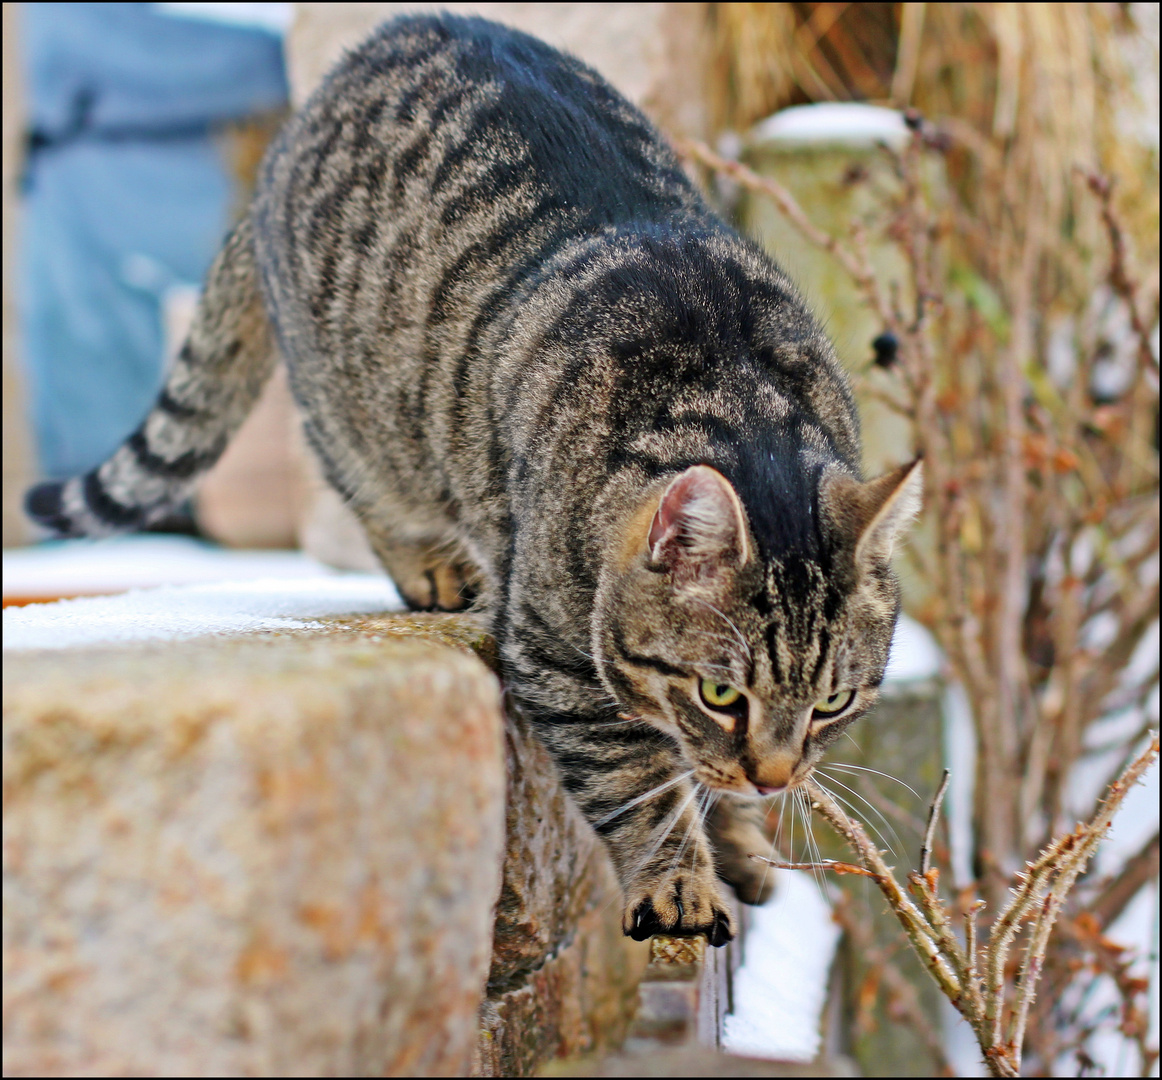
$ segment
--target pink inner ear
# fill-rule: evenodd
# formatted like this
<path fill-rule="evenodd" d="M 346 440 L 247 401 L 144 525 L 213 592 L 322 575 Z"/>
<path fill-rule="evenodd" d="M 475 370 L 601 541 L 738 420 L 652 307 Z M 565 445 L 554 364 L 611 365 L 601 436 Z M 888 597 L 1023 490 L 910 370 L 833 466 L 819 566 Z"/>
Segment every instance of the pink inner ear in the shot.
<path fill-rule="evenodd" d="M 656 559 L 659 555 L 659 546 L 668 540 L 675 538 L 681 531 L 684 517 L 688 512 L 689 505 L 697 498 L 699 475 L 691 469 L 679 476 L 667 489 L 652 522 L 649 534 L 649 543 L 651 552 Z"/>
<path fill-rule="evenodd" d="M 676 531 L 676 522 L 679 516 L 680 502 L 671 497 L 673 485 L 665 493 L 651 524 L 648 540 L 651 553 L 657 558 L 659 545 Z"/>
<path fill-rule="evenodd" d="M 695 564 L 729 559 L 733 555 L 740 562 L 745 561 L 746 529 L 741 510 L 729 482 L 709 466 L 693 466 L 675 479 L 665 491 L 651 524 L 648 540 L 651 557 L 656 561 L 673 564 L 680 562 Z"/>

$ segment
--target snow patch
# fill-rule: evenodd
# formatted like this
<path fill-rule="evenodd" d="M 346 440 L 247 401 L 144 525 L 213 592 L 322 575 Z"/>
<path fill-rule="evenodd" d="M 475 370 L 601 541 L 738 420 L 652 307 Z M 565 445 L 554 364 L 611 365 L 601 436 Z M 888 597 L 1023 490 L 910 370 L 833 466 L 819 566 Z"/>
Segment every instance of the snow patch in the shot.
<path fill-rule="evenodd" d="M 3 552 L 3 593 L 5 598 L 54 598 L 112 594 L 136 588 L 224 581 L 250 581 L 261 578 L 317 578 L 337 573 L 314 559 L 298 551 L 231 550 L 184 536 L 146 534 L 96 540 L 87 539 L 56 541 Z"/>
<path fill-rule="evenodd" d="M 351 574 L 299 579 L 268 578 L 247 582 L 232 581 L 135 590 L 116 596 L 88 597 L 3 610 L 4 651 L 53 648 L 71 648 L 152 640 L 179 640 L 214 634 L 236 634 L 261 630 L 297 629 L 311 625 L 310 620 L 328 616 L 398 610 L 402 606 L 397 592 L 388 579 L 374 575 Z"/>
<path fill-rule="evenodd" d="M 808 1062 L 818 1055 L 820 1043 L 820 1017 L 825 1001 L 829 969 L 841 932 L 831 918 L 831 909 L 810 873 L 772 870 L 776 877 L 775 895 L 767 904 L 753 909 L 745 944 L 744 960 L 734 977 L 733 995 L 736 1008 L 725 1021 L 724 1046 L 728 1051 L 740 1055 Z"/>
<path fill-rule="evenodd" d="M 751 140 L 760 143 L 792 143 L 835 144 L 871 146 L 881 141 L 899 149 L 909 140 L 910 134 L 901 111 L 859 103 L 834 102 L 796 106 L 779 111 L 761 122 L 752 130 Z"/>

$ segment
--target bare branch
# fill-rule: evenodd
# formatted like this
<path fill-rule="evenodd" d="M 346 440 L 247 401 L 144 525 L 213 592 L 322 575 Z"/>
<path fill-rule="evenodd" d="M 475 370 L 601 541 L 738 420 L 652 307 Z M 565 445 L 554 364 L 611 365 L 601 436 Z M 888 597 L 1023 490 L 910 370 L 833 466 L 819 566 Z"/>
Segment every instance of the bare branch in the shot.
<path fill-rule="evenodd" d="M 748 856 L 753 860 L 764 863 L 774 868 L 792 870 L 829 870 L 841 875 L 849 874 L 860 875 L 875 878 L 876 876 L 873 872 L 863 867 L 848 863 L 825 859 L 818 862 L 783 862 L 770 859 L 764 856 L 753 853 Z"/>
<path fill-rule="evenodd" d="M 1113 184 L 1108 178 L 1093 172 L 1085 172 L 1088 188 L 1100 199 L 1102 218 L 1110 244 L 1112 256 L 1109 281 L 1114 291 L 1126 301 L 1137 344 L 1139 363 L 1143 369 L 1157 368 L 1157 364 L 1151 347 L 1150 336 L 1151 329 L 1140 309 L 1141 290 L 1130 269 L 1126 234 L 1113 203 Z M 1159 314 L 1155 311 L 1153 315 L 1155 321 Z"/>
<path fill-rule="evenodd" d="M 967 948 L 962 948 L 952 931 L 948 912 L 937 891 L 938 872 L 934 869 L 907 875 L 915 904 L 906 894 L 859 822 L 845 813 L 823 790 L 809 780 L 805 785 L 813 806 L 848 842 L 868 876 L 878 884 L 920 958 L 947 997 L 972 1026 L 989 1069 L 995 1076 L 1018 1076 L 1027 1021 L 1044 965 L 1050 935 L 1064 902 L 1104 836 L 1128 792 L 1157 758 L 1159 741 L 1153 734 L 1148 745 L 1110 786 L 1091 821 L 1054 840 L 1035 862 L 1029 863 L 1011 887 L 1011 900 L 991 928 L 986 953 L 986 984 L 982 993 L 977 976 L 977 931 L 975 918 L 983 902 L 975 901 L 964 915 Z M 1024 957 L 1013 989 L 1014 999 L 1006 1030 L 1006 959 L 1023 920 L 1033 918 Z M 860 867 L 834 862 L 788 864 L 759 859 L 784 868 L 830 869 L 845 873 L 860 873 Z M 921 858 L 924 862 L 948 780 L 946 772 L 929 813 L 929 823 Z"/>
<path fill-rule="evenodd" d="M 1029 1008 L 1033 1001 L 1050 933 L 1066 897 L 1106 834 L 1126 795 L 1155 760 L 1159 750 L 1159 740 L 1155 733 L 1147 747 L 1119 778 L 1111 785 L 1094 818 L 1086 825 L 1081 825 L 1056 845 L 1059 849 L 1053 868 L 1055 879 L 1041 905 L 1030 937 L 1025 959 L 1019 976 L 1016 1013 L 1007 1043 L 1019 1062 Z"/>
<path fill-rule="evenodd" d="M 920 853 L 920 876 L 927 876 L 930 869 L 930 858 L 933 842 L 933 838 L 942 802 L 949 786 L 950 776 L 949 770 L 945 768 L 940 785 L 929 809 L 926 829 Z"/>
<path fill-rule="evenodd" d="M 961 987 L 956 975 L 940 952 L 937 942 L 939 935 L 928 920 L 908 897 L 859 822 L 849 818 L 828 794 L 809 780 L 805 785 L 814 809 L 818 810 L 848 842 L 879 885 L 921 959 L 948 997 L 955 1002 L 961 998 Z"/>

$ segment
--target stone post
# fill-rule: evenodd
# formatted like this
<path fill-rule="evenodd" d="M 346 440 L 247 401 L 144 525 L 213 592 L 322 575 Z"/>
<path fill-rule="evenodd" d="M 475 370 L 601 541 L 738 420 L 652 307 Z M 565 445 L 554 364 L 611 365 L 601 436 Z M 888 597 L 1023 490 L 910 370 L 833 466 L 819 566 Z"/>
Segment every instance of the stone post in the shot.
<path fill-rule="evenodd" d="M 133 1075 L 464 1075 L 476 1043 L 477 1010 L 490 967 L 493 916 L 505 843 L 504 728 L 496 679 L 471 652 L 419 625 L 416 633 L 357 632 L 337 625 L 291 634 L 6 653 L 4 693 L 4 1075 Z"/>

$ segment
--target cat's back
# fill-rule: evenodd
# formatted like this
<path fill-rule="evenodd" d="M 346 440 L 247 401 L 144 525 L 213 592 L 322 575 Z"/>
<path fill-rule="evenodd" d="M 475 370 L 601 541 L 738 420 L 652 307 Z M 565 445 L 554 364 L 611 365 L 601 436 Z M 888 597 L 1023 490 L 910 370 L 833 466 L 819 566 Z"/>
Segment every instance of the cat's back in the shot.
<path fill-rule="evenodd" d="M 569 235 L 705 212 L 701 200 L 650 123 L 592 70 L 532 37 L 482 19 L 435 15 L 402 17 L 388 23 L 346 55 L 276 141 L 264 163 L 254 215 L 268 294 L 277 309 L 296 299 L 310 302 L 312 319 L 325 321 L 337 298 L 350 302 L 370 283 L 385 287 L 395 297 L 439 309 L 452 307 L 450 292 L 470 276 L 478 293 L 502 270 L 507 278 L 546 259 Z"/>

